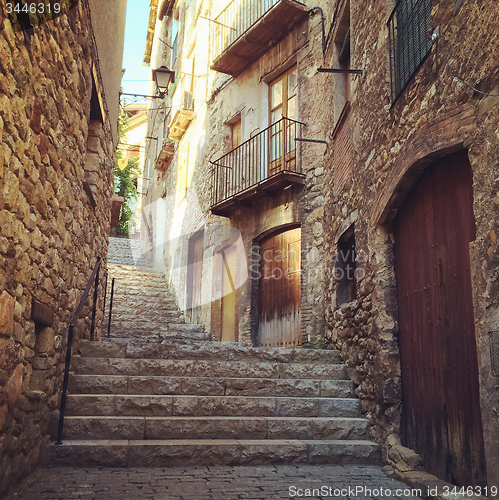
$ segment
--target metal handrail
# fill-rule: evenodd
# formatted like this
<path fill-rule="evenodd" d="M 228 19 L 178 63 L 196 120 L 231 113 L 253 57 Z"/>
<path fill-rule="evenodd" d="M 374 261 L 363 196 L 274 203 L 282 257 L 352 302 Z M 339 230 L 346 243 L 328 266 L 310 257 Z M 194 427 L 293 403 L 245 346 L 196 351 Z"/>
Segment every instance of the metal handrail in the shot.
<path fill-rule="evenodd" d="M 105 289 L 104 302 L 104 303 L 103 311 L 105 312 L 106 299 L 107 296 L 108 278 L 110 276 L 112 280 L 111 283 L 110 304 L 108 320 L 107 329 L 107 336 L 109 339 L 110 335 L 111 323 L 112 315 L 112 311 L 114 291 L 114 287 L 115 279 L 113 275 L 107 269 Z"/>
<path fill-rule="evenodd" d="M 68 335 L 63 386 L 63 390 L 61 398 L 60 411 L 56 445 L 61 445 L 64 421 L 64 417 L 67 397 L 67 391 L 69 378 L 69 374 L 74 328 L 80 316 L 92 286 L 94 284 L 94 291 L 92 311 L 92 321 L 90 333 L 90 340 L 94 341 L 94 334 L 97 298 L 98 292 L 98 288 L 99 272 L 102 258 L 98 256 L 96 264 L 89 279 L 85 290 L 81 298 L 78 306 L 68 327 Z"/>
<path fill-rule="evenodd" d="M 212 207 L 236 195 L 261 183 L 282 172 L 301 174 L 300 156 L 297 150 L 296 139 L 301 137 L 301 130 L 302 122 L 283 117 L 279 120 L 216 160 L 210 162 L 212 166 L 212 194 L 211 203 Z"/>

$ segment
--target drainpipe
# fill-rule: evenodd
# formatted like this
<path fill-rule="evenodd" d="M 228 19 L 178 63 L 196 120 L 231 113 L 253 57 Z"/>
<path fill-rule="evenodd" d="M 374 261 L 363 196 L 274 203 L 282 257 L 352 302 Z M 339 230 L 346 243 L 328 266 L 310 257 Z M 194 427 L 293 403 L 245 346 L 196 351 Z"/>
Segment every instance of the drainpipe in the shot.
<path fill-rule="evenodd" d="M 322 33 L 322 50 L 324 54 L 326 50 L 325 28 L 325 19 L 322 8 L 317 6 L 309 10 L 309 16 L 312 17 L 316 12 L 320 11 L 321 15 Z"/>

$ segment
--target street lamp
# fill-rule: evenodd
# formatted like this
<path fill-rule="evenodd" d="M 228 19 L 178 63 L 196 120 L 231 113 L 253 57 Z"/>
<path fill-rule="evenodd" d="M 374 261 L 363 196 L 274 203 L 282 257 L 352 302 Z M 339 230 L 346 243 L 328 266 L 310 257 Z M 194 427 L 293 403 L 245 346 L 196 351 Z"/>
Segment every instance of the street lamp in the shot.
<path fill-rule="evenodd" d="M 175 71 L 169 70 L 166 66 L 162 66 L 152 71 L 153 79 L 156 85 L 156 91 L 160 98 L 164 98 L 168 91 L 170 85 L 174 83 L 175 77 Z"/>
<path fill-rule="evenodd" d="M 169 70 L 166 66 L 162 66 L 152 71 L 153 79 L 156 85 L 156 91 L 155 95 L 151 96 L 139 94 L 135 94 L 127 93 L 122 92 L 122 87 L 120 87 L 120 96 L 126 95 L 145 98 L 152 99 L 158 98 L 163 99 L 166 95 L 171 85 L 175 80 L 175 71 Z"/>

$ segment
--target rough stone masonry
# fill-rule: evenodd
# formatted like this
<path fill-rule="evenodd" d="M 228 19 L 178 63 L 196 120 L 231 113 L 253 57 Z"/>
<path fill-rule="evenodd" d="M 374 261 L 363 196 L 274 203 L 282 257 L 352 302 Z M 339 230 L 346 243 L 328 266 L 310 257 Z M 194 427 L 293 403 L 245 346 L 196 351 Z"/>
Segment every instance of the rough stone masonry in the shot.
<path fill-rule="evenodd" d="M 88 2 L 82 1 L 67 13 L 28 31 L 16 31 L 9 20 L 0 16 L 0 491 L 28 472 L 38 462 L 41 446 L 48 440 L 47 429 L 58 408 L 64 362 L 66 330 L 99 255 L 103 260 L 103 270 L 107 252 L 114 146 L 98 61 Z M 75 331 L 75 339 L 88 334 L 89 300 Z M 97 320 L 101 319 L 105 273 L 101 272 Z M 96 101 L 98 90 L 101 98 Z"/>

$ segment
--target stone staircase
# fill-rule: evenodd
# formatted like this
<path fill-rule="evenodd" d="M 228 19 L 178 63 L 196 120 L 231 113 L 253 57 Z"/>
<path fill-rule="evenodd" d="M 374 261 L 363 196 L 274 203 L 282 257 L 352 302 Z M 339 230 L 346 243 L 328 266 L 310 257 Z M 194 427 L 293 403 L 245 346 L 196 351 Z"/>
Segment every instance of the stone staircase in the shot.
<path fill-rule="evenodd" d="M 51 447 L 51 463 L 58 464 L 121 466 L 161 466 L 303 463 L 374 464 L 380 461 L 380 446 L 368 440 L 368 422 L 361 414 L 359 401 L 352 396 L 353 387 L 336 351 L 301 349 L 253 348 L 239 343 L 210 342 L 201 325 L 185 324 L 161 275 L 150 269 L 116 265 L 108 265 L 116 279 L 111 338 L 100 342 L 83 342 L 73 360 L 65 422 L 63 444 Z"/>
<path fill-rule="evenodd" d="M 111 339 L 124 337 L 141 341 L 160 341 L 169 339 L 181 342 L 185 341 L 190 342 L 198 340 L 209 340 L 209 336 L 201 325 L 185 323 L 181 313 L 178 309 L 174 295 L 166 285 L 164 275 L 149 268 L 141 268 L 112 264 L 108 264 L 108 270 L 115 279 L 115 285 L 110 334 Z M 107 317 L 102 330 L 107 333 Z M 111 285 L 108 282 L 108 293 Z"/>

